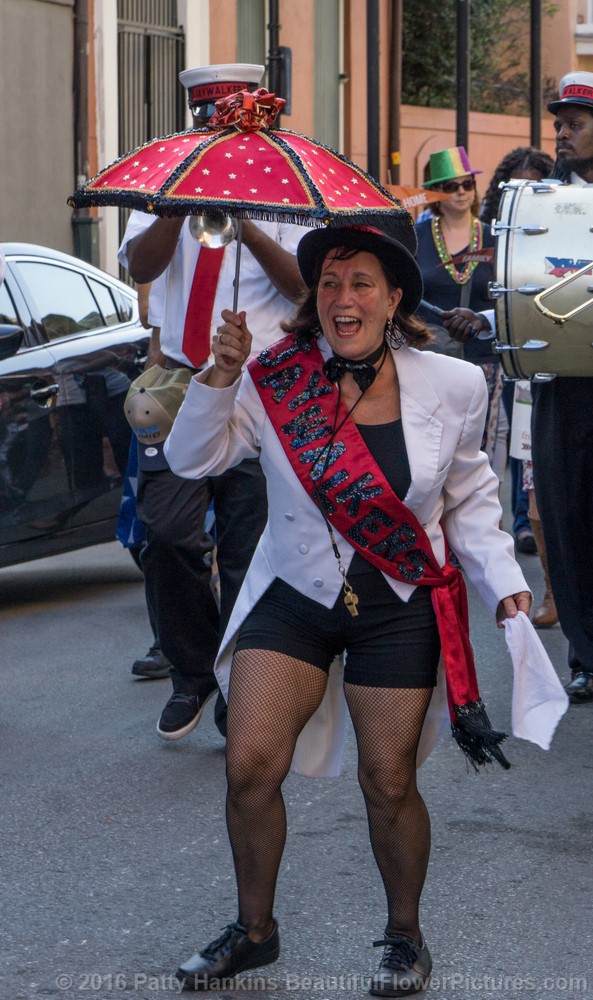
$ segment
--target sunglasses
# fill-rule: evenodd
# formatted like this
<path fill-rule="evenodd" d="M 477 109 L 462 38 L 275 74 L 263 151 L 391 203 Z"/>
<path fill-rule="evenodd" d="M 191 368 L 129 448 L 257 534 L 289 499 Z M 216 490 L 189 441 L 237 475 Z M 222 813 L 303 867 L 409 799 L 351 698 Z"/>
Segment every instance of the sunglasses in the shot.
<path fill-rule="evenodd" d="M 453 180 L 444 182 L 439 186 L 443 193 L 450 194 L 454 194 L 460 189 L 467 192 L 471 191 L 475 189 L 475 178 L 471 178 L 458 182 Z"/>

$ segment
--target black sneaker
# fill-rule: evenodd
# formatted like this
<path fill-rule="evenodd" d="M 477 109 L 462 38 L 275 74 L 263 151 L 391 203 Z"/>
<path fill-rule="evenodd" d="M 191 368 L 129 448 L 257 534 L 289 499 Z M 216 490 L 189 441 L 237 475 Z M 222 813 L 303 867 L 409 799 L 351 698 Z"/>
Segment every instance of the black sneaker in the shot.
<path fill-rule="evenodd" d="M 132 674 L 150 679 L 158 679 L 170 677 L 171 664 L 165 656 L 161 649 L 158 638 L 150 648 L 145 657 L 137 659 L 133 664 L 131 670 Z"/>
<path fill-rule="evenodd" d="M 214 678 L 212 678 L 212 687 L 202 696 L 180 693 L 173 693 L 164 708 L 157 726 L 157 731 L 160 737 L 165 740 L 175 740 L 180 739 L 190 733 L 198 724 L 208 701 L 217 693 L 218 687 Z"/>
<path fill-rule="evenodd" d="M 229 924 L 221 936 L 180 966 L 175 975 L 185 989 L 201 990 L 214 989 L 230 989 L 225 981 L 242 972 L 274 963 L 278 958 L 280 953 L 279 930 L 275 920 L 273 931 L 267 939 L 260 943 L 256 943 L 249 938 L 245 927 L 238 923 Z"/>
<path fill-rule="evenodd" d="M 409 937 L 397 934 L 386 933 L 384 939 L 374 942 L 374 946 L 384 946 L 385 950 L 378 970 L 372 979 L 369 993 L 375 996 L 392 997 L 400 997 L 409 996 L 420 992 L 427 986 L 432 967 L 431 957 L 423 937 L 419 946 Z"/>
<path fill-rule="evenodd" d="M 573 671 L 571 680 L 565 689 L 571 703 L 576 704 L 593 700 L 593 674 L 585 671 Z"/>

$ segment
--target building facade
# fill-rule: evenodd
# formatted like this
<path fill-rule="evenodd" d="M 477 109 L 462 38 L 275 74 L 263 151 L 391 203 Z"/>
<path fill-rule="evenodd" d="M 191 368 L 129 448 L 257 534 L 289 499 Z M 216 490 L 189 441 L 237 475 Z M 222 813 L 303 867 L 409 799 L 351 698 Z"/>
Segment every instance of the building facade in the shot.
<path fill-rule="evenodd" d="M 342 152 L 366 170 L 369 162 L 367 0 L 181 0 L 0 0 L 0 60 L 3 100 L 0 115 L 0 239 L 41 243 L 88 258 L 117 274 L 116 251 L 126 214 L 114 208 L 75 213 L 65 204 L 73 188 L 122 153 L 149 138 L 190 126 L 184 96 L 176 77 L 180 69 L 194 65 L 236 61 L 269 64 L 272 38 L 291 60 L 289 113 L 282 116 L 282 125 L 315 137 Z M 557 79 L 572 69 L 593 69 L 593 0 L 561 0 L 553 17 L 544 22 L 542 52 L 543 74 Z M 420 186 L 430 151 L 455 144 L 455 111 L 407 105 L 400 110 L 400 184 Z M 472 162 L 483 170 L 479 183 L 484 190 L 499 159 L 515 145 L 529 144 L 530 121 L 526 117 L 469 113 L 469 147 Z M 399 0 L 375 0 L 380 24 L 377 43 L 379 180 L 392 183 L 392 159 L 388 139 L 394 92 L 392 23 Z M 542 147 L 553 154 L 552 118 L 542 111 Z"/>

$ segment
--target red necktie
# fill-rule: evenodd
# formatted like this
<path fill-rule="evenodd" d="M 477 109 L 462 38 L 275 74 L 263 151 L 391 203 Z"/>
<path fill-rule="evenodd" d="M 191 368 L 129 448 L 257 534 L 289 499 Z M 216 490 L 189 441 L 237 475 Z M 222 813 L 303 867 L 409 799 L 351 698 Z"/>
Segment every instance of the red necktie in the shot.
<path fill-rule="evenodd" d="M 210 335 L 212 316 L 217 286 L 225 248 L 213 249 L 201 247 L 199 253 L 189 297 L 183 334 L 182 349 L 193 367 L 198 368 L 206 361 L 210 353 L 211 342 Z"/>

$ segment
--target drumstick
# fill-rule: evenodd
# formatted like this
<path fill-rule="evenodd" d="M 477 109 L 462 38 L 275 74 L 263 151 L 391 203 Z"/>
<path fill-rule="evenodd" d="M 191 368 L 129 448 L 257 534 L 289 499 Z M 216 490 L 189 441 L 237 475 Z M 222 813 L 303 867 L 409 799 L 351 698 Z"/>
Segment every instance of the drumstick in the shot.
<path fill-rule="evenodd" d="M 425 309 L 432 312 L 438 316 L 442 316 L 445 311 L 433 304 L 424 299 L 421 299 L 420 306 Z"/>
<path fill-rule="evenodd" d="M 471 325 L 468 331 L 472 337 L 479 339 L 490 339 L 494 336 L 494 332 L 489 329 L 480 333 L 478 330 Z M 432 312 L 439 317 L 443 316 L 445 311 L 439 307 L 431 303 L 424 299 L 421 299 L 420 306 L 425 309 Z"/>

